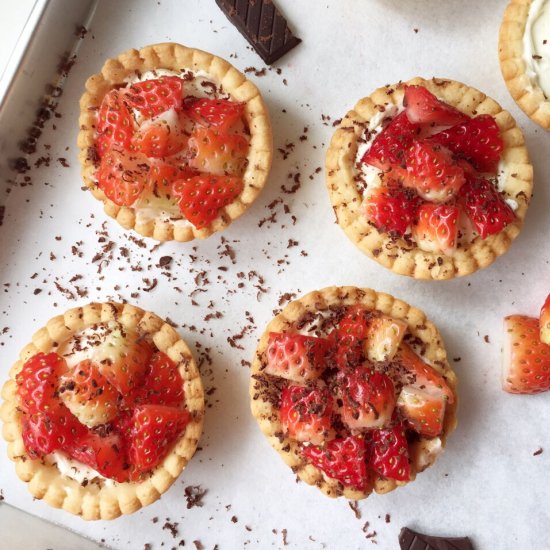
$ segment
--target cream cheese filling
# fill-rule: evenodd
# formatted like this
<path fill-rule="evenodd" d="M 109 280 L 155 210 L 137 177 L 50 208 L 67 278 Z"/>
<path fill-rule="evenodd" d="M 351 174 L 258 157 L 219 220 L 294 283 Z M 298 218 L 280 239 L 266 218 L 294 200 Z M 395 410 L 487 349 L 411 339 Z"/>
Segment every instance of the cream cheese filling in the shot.
<path fill-rule="evenodd" d="M 533 0 L 530 6 L 523 37 L 523 59 L 526 65 L 526 73 L 533 85 L 538 85 L 542 90 L 546 98 L 550 98 L 550 2 L 547 0 Z"/>

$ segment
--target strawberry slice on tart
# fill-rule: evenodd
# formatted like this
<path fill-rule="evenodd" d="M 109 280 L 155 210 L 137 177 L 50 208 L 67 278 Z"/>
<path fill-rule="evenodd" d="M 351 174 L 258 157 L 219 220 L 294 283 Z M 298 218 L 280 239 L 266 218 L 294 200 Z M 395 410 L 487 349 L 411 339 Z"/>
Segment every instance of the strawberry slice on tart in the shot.
<path fill-rule="evenodd" d="M 437 126 L 452 126 L 467 120 L 468 116 L 439 99 L 423 86 L 415 85 L 407 85 L 405 88 L 403 103 L 407 117 L 411 123 L 420 125 Z"/>
<path fill-rule="evenodd" d="M 117 90 L 113 90 L 104 96 L 98 115 L 96 147 L 98 155 L 102 157 L 112 146 L 116 146 L 124 150 L 130 150 L 134 128 L 134 120 L 121 95 Z"/>
<path fill-rule="evenodd" d="M 161 114 L 171 109 L 178 110 L 183 110 L 183 99 L 184 83 L 183 79 L 176 76 L 164 76 L 157 79 L 152 79 L 134 83 L 128 88 L 124 90 L 124 98 L 130 108 L 138 110 L 142 116 L 148 119 Z"/>
<path fill-rule="evenodd" d="M 370 433 L 370 457 L 368 463 L 370 467 L 379 474 L 387 478 L 399 481 L 410 481 L 410 470 L 408 446 L 405 432 L 405 428 L 402 424 L 398 424 L 391 428 L 375 430 Z"/>
<path fill-rule="evenodd" d="M 241 121 L 244 114 L 245 104 L 240 102 L 231 101 L 223 99 L 200 98 L 190 97 L 185 102 L 185 114 L 192 120 L 201 126 L 218 128 L 223 131 L 227 131 L 238 122 Z"/>
<path fill-rule="evenodd" d="M 416 386 L 405 386 L 402 389 L 397 401 L 397 407 L 406 424 L 416 432 L 427 437 L 435 437 L 441 434 L 443 427 L 443 423 L 445 412 L 446 401 L 443 396 L 433 392 L 427 391 Z"/>
<path fill-rule="evenodd" d="M 416 222 L 412 227 L 412 234 L 415 239 L 418 246 L 423 250 L 433 252 L 440 252 L 449 256 L 453 255 L 457 247 L 459 226 L 460 210 L 456 205 L 450 204 L 435 204 L 425 203 L 418 209 L 418 218 Z"/>
<path fill-rule="evenodd" d="M 365 353 L 369 361 L 374 362 L 388 361 L 392 359 L 397 351 L 406 332 L 407 328 L 407 323 L 399 319 L 384 315 L 372 319 L 370 323 L 367 339 L 365 343 Z"/>

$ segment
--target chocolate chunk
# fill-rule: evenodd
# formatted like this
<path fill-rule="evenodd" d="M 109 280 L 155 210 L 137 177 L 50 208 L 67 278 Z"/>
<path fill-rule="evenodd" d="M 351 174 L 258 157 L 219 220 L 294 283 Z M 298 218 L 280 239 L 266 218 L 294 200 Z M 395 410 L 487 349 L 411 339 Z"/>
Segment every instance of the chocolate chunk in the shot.
<path fill-rule="evenodd" d="M 415 532 L 408 528 L 403 528 L 400 533 L 399 540 L 401 550 L 474 550 L 471 542 L 468 537 L 452 538 L 430 536 Z"/>
<path fill-rule="evenodd" d="M 266 64 L 272 64 L 301 42 L 301 39 L 294 36 L 288 27 L 286 19 L 275 6 L 272 0 L 216 0 L 217 4 L 228 18 L 248 41 Z"/>

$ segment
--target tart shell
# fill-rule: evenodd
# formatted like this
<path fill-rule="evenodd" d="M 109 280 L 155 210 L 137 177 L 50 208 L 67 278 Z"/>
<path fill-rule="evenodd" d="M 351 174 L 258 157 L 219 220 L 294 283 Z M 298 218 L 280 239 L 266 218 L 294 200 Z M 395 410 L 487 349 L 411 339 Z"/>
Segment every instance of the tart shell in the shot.
<path fill-rule="evenodd" d="M 252 375 L 249 389 L 252 413 L 270 444 L 280 455 L 284 461 L 302 481 L 316 486 L 328 497 L 343 496 L 353 500 L 367 498 L 373 492 L 383 494 L 407 483 L 381 477 L 375 477 L 369 490 L 364 492 L 343 486 L 339 481 L 327 477 L 321 470 L 309 463 L 301 456 L 299 444 L 294 440 L 284 436 L 278 408 L 268 399 L 264 398 L 262 389 L 268 381 L 262 371 L 263 358 L 266 351 L 270 332 L 297 331 L 300 324 L 306 314 L 327 311 L 339 307 L 360 304 L 370 310 L 377 310 L 407 323 L 409 332 L 422 347 L 422 357 L 444 376 L 449 386 L 456 395 L 457 377 L 449 365 L 442 338 L 436 327 L 428 320 L 423 312 L 388 294 L 377 292 L 373 290 L 353 287 L 329 287 L 308 294 L 290 303 L 268 325 L 259 342 L 252 365 Z M 411 465 L 411 481 L 415 479 L 416 474 L 431 466 L 437 457 L 429 438 L 421 437 L 409 446 Z M 452 405 L 447 404 L 440 441 L 443 448 L 448 436 L 457 426 L 456 416 L 457 402 L 456 398 Z"/>
<path fill-rule="evenodd" d="M 339 224 L 348 236 L 362 251 L 382 265 L 397 273 L 420 279 L 442 280 L 470 274 L 489 265 L 499 256 L 505 253 L 521 230 L 531 196 L 533 183 L 533 172 L 522 131 L 518 128 L 512 116 L 493 100 L 474 88 L 452 80 L 436 79 L 426 80 L 418 77 L 406 82 L 379 88 L 369 96 L 362 99 L 347 113 L 334 134 L 326 156 L 326 182 L 331 201 Z M 505 197 L 517 201 L 516 220 L 498 233 L 483 240 L 477 238 L 469 244 L 458 249 L 453 256 L 424 251 L 402 238 L 392 239 L 388 233 L 380 231 L 368 222 L 363 212 L 363 199 L 355 180 L 357 169 L 355 165 L 359 141 L 371 118 L 392 105 L 402 105 L 405 84 L 422 85 L 447 103 L 470 116 L 484 114 L 492 115 L 499 126 L 504 144 L 502 158 L 506 165 L 505 175 L 501 175 Z"/>
<path fill-rule="evenodd" d="M 202 239 L 226 228 L 233 221 L 243 214 L 256 198 L 265 184 L 271 167 L 273 150 L 271 126 L 268 112 L 257 87 L 232 65 L 223 59 L 207 52 L 174 43 L 161 43 L 144 47 L 139 50 L 131 49 L 114 58 L 106 61 L 100 73 L 91 76 L 85 84 L 86 90 L 80 100 L 80 110 L 78 144 L 82 178 L 94 196 L 103 202 L 105 212 L 117 220 L 125 229 L 133 229 L 142 235 L 161 241 L 175 240 L 183 242 L 198 238 Z M 105 95 L 115 87 L 126 84 L 125 80 L 138 72 L 142 73 L 156 69 L 204 71 L 234 100 L 245 103 L 244 116 L 250 132 L 248 164 L 242 177 L 244 186 L 240 195 L 231 203 L 222 209 L 217 218 L 199 231 L 190 223 L 183 226 L 157 218 L 144 223 L 137 222 L 134 208 L 117 205 L 107 198 L 96 182 L 97 158 L 95 148 L 97 112 Z"/>
<path fill-rule="evenodd" d="M 532 0 L 512 0 L 505 10 L 499 33 L 499 58 L 501 71 L 507 87 L 510 93 L 517 104 L 531 119 L 545 129 L 550 131 L 550 102 L 545 96 L 541 88 L 528 77 L 526 64 L 523 58 L 524 47 L 523 38 Z"/>
<path fill-rule="evenodd" d="M 3 435 L 8 444 L 8 456 L 15 463 L 17 475 L 28 484 L 28 489 L 35 498 L 44 500 L 53 507 L 64 509 L 87 520 L 111 520 L 123 514 L 130 514 L 156 501 L 173 483 L 193 456 L 202 432 L 204 409 L 204 396 L 201 378 L 189 348 L 172 327 L 156 315 L 134 306 L 114 303 L 93 303 L 69 310 L 63 315 L 54 317 L 42 328 L 35 333 L 30 343 L 21 350 L 19 359 L 10 370 L 10 378 L 4 385 L 2 391 L 3 402 L 0 411 L 0 416 L 4 422 Z M 173 448 L 144 481 L 119 483 L 109 480 L 99 482 L 91 481 L 84 486 L 74 479 L 62 475 L 55 464 L 48 464 L 42 460 L 31 460 L 27 454 L 22 437 L 21 414 L 18 409 L 16 376 L 26 360 L 39 352 L 47 353 L 56 350 L 76 333 L 95 324 L 116 321 L 128 330 L 137 330 L 150 336 L 159 350 L 165 353 L 175 362 L 184 381 L 185 404 L 191 415 L 191 419 L 184 432 Z"/>

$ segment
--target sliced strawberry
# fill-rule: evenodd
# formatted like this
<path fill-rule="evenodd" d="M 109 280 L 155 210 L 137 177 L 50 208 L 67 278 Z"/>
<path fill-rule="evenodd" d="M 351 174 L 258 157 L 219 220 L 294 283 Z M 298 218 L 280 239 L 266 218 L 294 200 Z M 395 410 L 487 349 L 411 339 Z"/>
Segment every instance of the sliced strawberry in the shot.
<path fill-rule="evenodd" d="M 146 188 L 150 193 L 156 197 L 173 197 L 173 187 L 175 183 L 180 180 L 187 180 L 194 176 L 198 175 L 197 172 L 182 168 L 173 164 L 165 163 L 159 163 L 151 166 L 147 178 Z"/>
<path fill-rule="evenodd" d="M 189 97 L 185 102 L 185 111 L 191 119 L 203 126 L 212 126 L 224 130 L 228 129 L 241 119 L 244 113 L 245 103 L 221 99 L 197 98 Z"/>
<path fill-rule="evenodd" d="M 482 239 L 485 239 L 487 236 L 499 233 L 509 224 L 515 220 L 515 214 L 492 183 L 483 178 L 469 180 L 460 190 L 459 195 L 459 203 L 465 211 Z"/>
<path fill-rule="evenodd" d="M 174 76 L 163 76 L 157 79 L 147 80 L 135 83 L 125 90 L 124 95 L 125 100 L 130 107 L 136 109 L 146 118 L 151 118 L 173 108 L 177 111 L 183 109 L 183 94 L 184 82 L 181 78 Z"/>
<path fill-rule="evenodd" d="M 133 467 L 132 477 L 137 478 L 142 473 L 148 471 L 157 466 L 168 452 L 170 447 L 179 437 L 185 429 L 191 418 L 189 411 L 163 405 L 139 405 L 133 412 L 131 433 L 129 441 L 127 441 L 129 462 Z"/>
<path fill-rule="evenodd" d="M 446 402 L 443 396 L 433 394 L 425 391 L 413 386 L 404 386 L 397 401 L 397 406 L 407 425 L 422 436 L 431 437 L 436 437 L 441 433 L 443 426 L 443 421 L 445 413 Z"/>
<path fill-rule="evenodd" d="M 549 294 L 541 310 L 539 319 L 540 331 L 540 339 L 542 343 L 550 345 L 550 296 Z"/>
<path fill-rule="evenodd" d="M 266 373 L 298 382 L 304 382 L 318 378 L 327 366 L 327 360 L 330 350 L 330 342 L 323 338 L 287 333 L 270 333 L 266 356 L 267 363 L 265 369 Z"/>
<path fill-rule="evenodd" d="M 364 347 L 369 331 L 370 314 L 363 306 L 357 305 L 348 307 L 335 330 L 329 336 L 330 341 L 333 342 L 336 348 L 336 361 L 338 368 L 343 369 L 353 368 L 364 362 Z"/>
<path fill-rule="evenodd" d="M 400 186 L 392 185 L 393 186 L 375 188 L 368 194 L 365 200 L 365 214 L 367 218 L 375 227 L 381 231 L 386 231 L 399 236 L 403 235 L 416 218 L 417 211 L 421 201 L 415 192 L 411 189 L 406 189 Z"/>
<path fill-rule="evenodd" d="M 119 206 L 130 206 L 135 202 L 142 192 L 146 184 L 149 170 L 149 166 L 146 157 L 140 153 L 120 150 L 121 149 L 112 148 L 107 150 L 101 160 L 100 166 L 97 173 L 98 185 L 109 199 Z"/>
<path fill-rule="evenodd" d="M 406 156 L 407 173 L 402 185 L 415 189 L 418 194 L 425 199 L 432 202 L 445 202 L 453 197 L 466 181 L 463 168 L 453 157 L 450 151 L 444 147 L 426 140 L 416 140 L 409 149 Z"/>
<path fill-rule="evenodd" d="M 160 115 L 145 121 L 140 127 L 134 136 L 132 142 L 136 150 L 142 153 L 148 157 L 157 158 L 162 158 L 174 155 L 182 150 L 187 144 L 188 139 L 183 130 L 179 124 L 178 116 L 173 108 Z"/>
<path fill-rule="evenodd" d="M 456 155 L 469 161 L 478 171 L 496 174 L 498 166 L 504 146 L 499 127 L 492 115 L 480 115 L 445 130 L 432 136 L 432 140 L 446 147 Z"/>
<path fill-rule="evenodd" d="M 436 126 L 450 126 L 468 120 L 468 116 L 462 113 L 453 107 L 440 100 L 423 86 L 413 85 L 407 85 L 405 89 L 404 99 L 403 102 L 408 119 L 413 123 L 418 124 Z"/>
<path fill-rule="evenodd" d="M 302 452 L 309 462 L 321 470 L 330 478 L 338 480 L 345 486 L 362 491 L 367 490 L 369 484 L 368 479 L 366 463 L 366 453 L 365 442 L 362 436 L 349 436 L 342 439 L 335 439 L 329 442 L 323 447 L 319 447 L 311 445 L 303 448 Z"/>
<path fill-rule="evenodd" d="M 520 315 L 511 315 L 504 319 L 503 369 L 502 374 L 502 388 L 509 393 L 532 394 L 543 392 L 550 389 L 550 346 L 541 342 L 539 338 L 540 332 L 538 319 Z"/>
<path fill-rule="evenodd" d="M 333 437 L 334 433 L 331 422 L 332 418 L 333 402 L 330 392 L 324 387 L 289 386 L 282 391 L 280 414 L 281 423 L 285 432 L 292 438 L 301 442 L 308 442 L 319 446 Z"/>
<path fill-rule="evenodd" d="M 418 219 L 412 228 L 412 234 L 419 248 L 425 251 L 432 252 L 441 252 L 447 255 L 452 255 L 456 249 L 458 233 L 458 223 L 460 212 L 459 207 L 452 205 L 441 205 L 426 203 L 419 208 L 418 215 Z"/>
<path fill-rule="evenodd" d="M 375 430 L 371 433 L 369 466 L 375 471 L 385 477 L 399 481 L 408 481 L 410 478 L 410 472 L 408 444 L 405 434 L 405 430 L 403 425 L 399 424 L 392 428 L 379 430 Z"/>
<path fill-rule="evenodd" d="M 403 342 L 394 358 L 405 370 L 405 375 L 402 380 L 403 385 L 412 385 L 425 391 L 438 395 L 443 395 L 449 404 L 453 403 L 455 398 L 452 390 L 447 383 L 444 377 L 440 374 L 432 367 L 425 362 L 414 352 L 410 346 Z"/>
<path fill-rule="evenodd" d="M 240 177 L 208 175 L 204 174 L 174 182 L 172 190 L 175 199 L 182 213 L 197 229 L 201 229 L 217 218 L 221 209 L 234 201 L 237 196 L 242 192 L 244 185 Z"/>
<path fill-rule="evenodd" d="M 363 366 L 349 371 L 340 371 L 337 376 L 337 391 L 340 414 L 344 423 L 352 429 L 382 428 L 390 422 L 396 403 L 394 385 L 389 377 L 368 367 Z"/>
<path fill-rule="evenodd" d="M 152 404 L 167 405 L 176 407 L 184 405 L 184 382 L 175 362 L 170 359 L 165 353 L 158 351 L 152 357 L 147 371 L 146 371 L 144 383 L 124 398 L 127 403 Z"/>
<path fill-rule="evenodd" d="M 134 130 L 134 120 L 131 114 L 122 100 L 120 93 L 115 89 L 106 94 L 101 104 L 98 117 L 97 128 L 98 136 L 96 140 L 96 146 L 99 156 L 102 157 L 113 145 L 126 150 L 130 148 L 132 138 Z"/>
<path fill-rule="evenodd" d="M 78 419 L 82 424 L 91 427 L 110 422 L 117 414 L 117 410 L 119 394 L 112 384 L 100 373 L 98 368 L 91 360 L 84 360 L 76 365 L 73 369 L 60 377 L 58 390 L 61 400 Z"/>
<path fill-rule="evenodd" d="M 418 134 L 420 127 L 410 122 L 405 112 L 402 112 L 392 119 L 390 123 L 376 136 L 370 147 L 362 157 L 361 162 L 371 165 L 385 172 L 391 172 L 391 176 L 398 177 L 403 176 L 405 171 L 405 153 L 411 145 L 414 139 Z"/>
<path fill-rule="evenodd" d="M 105 436 L 101 436 L 93 432 L 88 432 L 63 449 L 69 456 L 88 466 L 106 478 L 112 479 L 118 482 L 122 482 L 129 481 L 129 466 L 128 461 L 124 447 L 124 443 L 120 435 L 113 432 Z"/>
<path fill-rule="evenodd" d="M 245 168 L 248 151 L 248 141 L 243 135 L 231 133 L 225 133 L 218 129 L 197 127 L 189 139 L 189 149 L 195 153 L 189 163 L 190 167 L 199 171 L 217 175 L 241 175 Z"/>
<path fill-rule="evenodd" d="M 368 359 L 372 362 L 384 361 L 391 360 L 397 351 L 400 344 L 406 332 L 408 326 L 406 322 L 395 318 L 383 315 L 375 318 L 371 321 L 365 346 L 365 352 Z"/>

